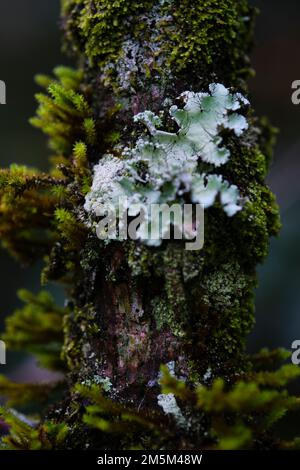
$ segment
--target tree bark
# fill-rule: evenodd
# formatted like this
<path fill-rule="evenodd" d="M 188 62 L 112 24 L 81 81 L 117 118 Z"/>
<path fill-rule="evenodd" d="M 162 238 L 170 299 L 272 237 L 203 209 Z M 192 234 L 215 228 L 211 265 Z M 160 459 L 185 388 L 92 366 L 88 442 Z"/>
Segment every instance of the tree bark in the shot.
<path fill-rule="evenodd" d="M 6 216 L 0 228 L 9 248 L 23 259 L 36 253 L 36 244 L 27 235 L 33 229 L 48 229 L 52 236 L 43 238 L 42 251 L 48 258 L 42 278 L 68 283 L 70 287 L 64 323 L 63 357 L 67 364 L 69 385 L 64 402 L 53 406 L 48 415 L 51 423 L 66 424 L 69 433 L 63 448 L 127 449 L 134 447 L 146 449 L 174 449 L 268 447 L 271 441 L 264 424 L 269 414 L 271 422 L 288 408 L 286 395 L 261 392 L 260 386 L 274 382 L 282 384 L 282 376 L 256 375 L 245 350 L 245 340 L 254 323 L 254 289 L 256 285 L 256 266 L 266 257 L 270 237 L 277 234 L 279 227 L 278 209 L 273 196 L 265 183 L 274 135 L 271 126 L 257 118 L 244 97 L 248 95 L 247 80 L 252 73 L 248 56 L 252 43 L 254 12 L 246 0 L 149 0 L 131 2 L 125 0 L 63 0 L 61 22 L 65 49 L 77 60 L 79 72 L 64 68 L 55 69 L 55 83 L 47 77 L 39 77 L 40 84 L 49 88 L 49 95 L 38 95 L 40 106 L 33 122 L 50 136 L 50 147 L 56 151 L 51 178 L 22 171 L 0 173 L 5 185 L 22 193 L 22 200 L 0 208 Z M 107 158 L 120 163 L 129 149 L 135 149 L 140 138 L 155 140 L 155 128 L 151 137 L 133 117 L 146 111 L 157 122 L 152 113 L 160 116 L 164 129 L 177 140 L 188 134 L 190 121 L 182 132 L 168 114 L 182 109 L 184 98 L 202 93 L 211 101 L 216 85 L 233 100 L 226 110 L 227 128 L 224 122 L 224 111 L 216 115 L 216 135 L 212 143 L 216 153 L 221 152 L 221 142 L 228 153 L 222 165 L 198 155 L 199 172 L 205 173 L 205 181 L 219 185 L 218 197 L 205 210 L 205 242 L 202 250 L 188 251 L 181 240 L 164 241 L 156 248 L 134 240 L 104 242 L 97 239 L 93 216 L 85 209 L 97 169 L 103 170 Z M 32 300 L 35 320 L 37 303 L 44 313 L 55 310 L 50 301 L 42 296 Z M 25 325 L 28 314 L 18 313 L 10 324 L 10 341 L 14 342 L 14 323 Z M 57 331 L 49 321 L 42 332 L 57 341 Z M 267 362 L 282 356 L 264 352 L 257 362 Z M 187 202 L 194 202 L 191 189 L 183 190 Z M 33 335 L 40 354 L 42 342 Z M 27 328 L 23 343 L 28 346 Z M 234 114 L 237 104 L 242 114 Z M 40 436 L 48 436 L 46 426 Z M 295 372 L 284 373 L 285 380 Z M 54 449 L 63 445 L 55 440 Z M 237 190 L 240 198 L 232 202 Z M 180 185 L 174 199 L 179 198 Z M 16 208 L 22 216 L 15 217 Z M 59 309 L 55 318 L 62 316 Z"/>
<path fill-rule="evenodd" d="M 149 384 L 157 383 L 160 365 L 175 361 L 176 375 L 200 384 L 208 369 L 212 378 L 221 376 L 230 381 L 245 371 L 244 341 L 253 324 L 253 290 L 256 284 L 255 267 L 266 254 L 269 236 L 276 233 L 278 227 L 277 212 L 272 196 L 264 183 L 267 156 L 263 156 L 265 131 L 250 112 L 251 128 L 244 139 L 229 141 L 233 157 L 222 173 L 239 186 L 251 203 L 239 214 L 230 220 L 217 209 L 212 208 L 206 218 L 206 237 L 204 250 L 190 255 L 180 244 L 168 243 L 156 250 L 128 242 L 102 251 L 99 261 L 84 283 L 80 275 L 74 297 L 76 308 L 80 311 L 69 323 L 66 339 L 66 353 L 76 370 L 72 375 L 83 380 L 94 375 L 109 378 L 118 392 L 126 401 L 156 407 L 157 399 Z M 98 143 L 97 152 L 90 156 L 91 164 L 96 163 L 102 154 L 114 149 L 108 138 L 112 130 L 119 133 L 122 145 L 134 138 L 133 115 L 148 110 L 159 113 L 166 98 L 174 102 L 181 93 L 188 90 L 198 92 L 207 89 L 208 83 L 219 82 L 238 91 L 247 91 L 246 79 L 251 72 L 248 55 L 252 41 L 253 12 L 247 1 L 165 1 L 121 2 L 73 1 L 64 1 L 62 21 L 66 49 L 72 51 L 84 68 L 84 88 L 89 97 L 102 139 Z M 89 334 L 86 325 L 88 312 L 93 309 L 93 323 L 99 327 L 99 334 Z"/>

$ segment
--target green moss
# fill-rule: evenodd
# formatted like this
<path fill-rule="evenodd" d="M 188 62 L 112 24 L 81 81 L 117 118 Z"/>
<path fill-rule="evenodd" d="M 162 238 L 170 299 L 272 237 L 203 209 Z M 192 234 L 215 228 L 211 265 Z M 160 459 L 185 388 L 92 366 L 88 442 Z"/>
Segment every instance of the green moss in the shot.
<path fill-rule="evenodd" d="M 230 449 L 259 449 L 264 442 L 268 444 L 270 430 L 288 411 L 292 412 L 299 408 L 299 400 L 295 397 L 289 396 L 287 392 L 279 389 L 299 376 L 300 370 L 291 365 L 283 367 L 275 372 L 267 372 L 252 375 L 248 380 L 238 380 L 233 386 L 229 386 L 220 378 L 213 381 L 210 387 L 199 385 L 193 389 L 171 375 L 166 367 L 162 368 L 162 376 L 160 383 L 164 394 L 172 394 L 181 400 L 181 403 L 187 403 L 194 409 L 200 409 L 210 416 L 211 429 L 206 438 L 211 440 L 212 448 L 221 450 Z"/>
<path fill-rule="evenodd" d="M 70 370 L 73 370 L 81 367 L 82 360 L 90 356 L 92 351 L 88 344 L 101 334 L 101 328 L 97 322 L 97 318 L 95 308 L 92 304 L 87 304 L 80 308 L 78 307 L 73 308 L 69 316 L 65 317 L 63 326 L 64 338 L 65 339 L 62 351 L 62 356 L 67 363 Z M 84 380 L 91 372 L 87 369 L 85 370 L 81 370 L 80 374 Z M 93 354 L 91 357 L 93 363 L 95 363 L 94 356 Z"/>
<path fill-rule="evenodd" d="M 245 201 L 244 208 L 232 220 L 227 220 L 218 208 L 211 208 L 205 219 L 205 265 L 209 267 L 225 263 L 230 259 L 234 260 L 244 269 L 246 274 L 252 275 L 256 265 L 263 261 L 268 251 L 270 237 L 276 235 L 279 231 L 280 227 L 279 210 L 273 194 L 264 182 L 267 170 L 267 163 L 266 158 L 256 146 L 249 147 L 247 140 L 238 147 L 232 146 L 232 157 L 222 172 L 227 179 L 238 186 Z"/>
<path fill-rule="evenodd" d="M 252 305 L 253 291 L 252 293 L 253 281 L 252 276 L 247 276 L 236 263 L 227 263 L 227 264 L 219 266 L 217 270 L 206 275 L 201 284 L 204 293 L 203 300 L 211 310 L 211 314 L 217 314 L 217 320 L 219 327 L 214 330 L 212 341 L 216 343 L 216 349 L 220 352 L 223 350 L 237 354 L 243 349 L 245 335 L 250 332 L 253 325 L 254 318 L 253 317 L 254 309 Z"/>
<path fill-rule="evenodd" d="M 238 2 L 234 0 L 204 0 L 194 3 L 192 8 L 189 0 L 165 2 L 150 0 L 129 3 L 125 0 L 113 1 L 70 0 L 64 2 L 63 13 L 65 18 L 64 25 L 67 40 L 74 52 L 81 54 L 88 58 L 89 66 L 102 69 L 104 83 L 122 84 L 118 81 L 128 64 L 129 77 L 126 78 L 134 89 L 140 88 L 141 82 L 150 84 L 152 80 L 158 81 L 158 77 L 166 84 L 170 75 L 183 78 L 189 72 L 189 80 L 194 83 L 214 73 L 218 77 L 222 77 L 222 82 L 231 86 L 236 85 L 250 73 L 249 62 L 245 54 L 250 48 L 252 33 L 251 25 L 253 13 L 246 0 Z M 133 69 L 138 63 L 139 77 Z M 116 92 L 118 87 L 114 86 Z"/>
<path fill-rule="evenodd" d="M 56 306 L 52 297 L 47 291 L 41 291 L 37 296 L 25 290 L 21 290 L 18 294 L 20 299 L 25 303 L 24 307 L 15 311 L 12 315 L 7 317 L 6 322 L 6 329 L 3 337 L 9 349 L 24 351 L 36 355 L 42 366 L 52 369 L 65 370 L 65 365 L 61 358 L 61 354 L 63 339 L 62 327 L 64 314 L 66 310 Z"/>
<path fill-rule="evenodd" d="M 93 124 L 90 108 L 84 96 L 79 90 L 83 77 L 82 72 L 65 67 L 58 67 L 54 69 L 55 79 L 52 79 L 46 76 L 37 76 L 36 82 L 44 88 L 46 85 L 47 94 L 41 93 L 36 94 L 36 99 L 39 104 L 36 116 L 30 119 L 32 125 L 42 130 L 45 134 L 49 136 L 49 147 L 58 154 L 67 157 L 71 155 L 72 147 L 76 141 L 81 140 L 90 139 L 91 133 L 91 124 L 93 128 Z"/>
<path fill-rule="evenodd" d="M 186 321 L 186 299 L 182 277 L 182 249 L 174 245 L 175 246 L 170 245 L 165 251 L 163 258 L 164 262 L 165 281 L 165 285 L 167 297 L 168 305 L 172 308 L 174 312 L 177 316 L 179 320 L 179 322 L 184 324 Z"/>
<path fill-rule="evenodd" d="M 140 13 L 145 11 L 154 4 L 153 0 L 132 2 L 124 0 L 112 1 L 108 1 L 97 0 L 92 2 L 89 0 L 67 0 L 63 2 L 63 14 L 70 17 L 67 25 L 68 39 L 72 39 L 73 45 L 85 53 L 91 65 L 93 64 L 102 65 L 117 58 L 124 37 L 133 29 L 142 29 L 142 25 L 137 23 L 137 18 Z"/>
<path fill-rule="evenodd" d="M 153 299 L 151 307 L 158 331 L 162 330 L 164 327 L 168 327 L 174 335 L 178 337 L 182 337 L 185 335 L 184 331 L 183 326 L 180 322 L 176 317 L 176 313 L 169 304 L 167 300 L 163 300 L 159 297 Z"/>
<path fill-rule="evenodd" d="M 245 76 L 244 52 L 251 39 L 251 29 L 248 24 L 251 20 L 248 2 L 243 0 L 238 2 L 234 0 L 206 0 L 195 2 L 192 9 L 190 0 L 175 0 L 169 8 L 173 17 L 172 26 L 166 30 L 170 33 L 165 56 L 169 58 L 172 70 L 179 71 L 191 70 L 199 74 L 201 73 L 201 67 L 215 68 L 218 74 L 222 69 L 222 81 L 230 78 L 230 86 L 237 83 L 233 74 Z M 226 77 L 227 70 L 229 75 Z"/>
<path fill-rule="evenodd" d="M 5 405 L 9 407 L 19 407 L 26 404 L 39 403 L 45 404 L 49 398 L 50 394 L 62 383 L 43 383 L 39 384 L 31 383 L 20 383 L 14 382 L 8 379 L 4 376 L 0 375 L 0 393 L 1 397 L 5 399 Z"/>
<path fill-rule="evenodd" d="M 42 425 L 38 425 L 38 422 L 33 420 L 31 421 L 24 416 L 12 410 L 6 410 L 0 407 L 0 417 L 8 425 L 10 430 L 9 434 L 3 437 L 0 444 L 0 450 L 56 450 L 64 448 L 69 429 L 66 423 L 56 424 L 52 422 L 46 422 Z"/>
<path fill-rule="evenodd" d="M 36 80 L 46 91 L 38 96 L 38 112 L 32 123 L 47 134 L 52 152 L 51 173 L 46 175 L 22 166 L 0 171 L 0 235 L 6 246 L 23 260 L 46 258 L 43 280 L 54 279 L 68 284 L 70 301 L 66 310 L 57 308 L 47 294 L 22 296 L 27 304 L 8 319 L 5 339 L 9 346 L 35 353 L 47 367 L 69 367 L 71 384 L 81 382 L 86 385 L 68 389 L 64 403 L 56 407 L 46 424 L 27 423 L 7 411 L 0 414 L 11 427 L 3 448 L 84 448 L 90 444 L 100 449 L 231 448 L 266 448 L 277 445 L 277 440 L 269 436 L 269 429 L 287 410 L 299 407 L 298 401 L 281 390 L 299 372 L 290 366 L 275 372 L 275 362 L 286 357 L 282 352 L 262 353 L 250 359 L 244 352 L 245 338 L 254 322 L 254 289 L 256 285 L 255 266 L 266 257 L 269 240 L 279 229 L 278 209 L 272 194 L 264 183 L 275 133 L 265 121 L 259 121 L 248 112 L 249 129 L 241 137 L 233 136 L 222 127 L 220 135 L 231 156 L 218 172 L 232 185 L 236 185 L 244 199 L 243 209 L 231 219 L 225 214 L 219 200 L 205 212 L 205 246 L 201 252 L 186 252 L 181 243 L 163 242 L 159 248 L 148 248 L 136 242 L 104 245 L 95 236 L 83 207 L 93 167 L 106 152 L 118 157 L 124 145 L 132 145 L 141 134 L 137 124 L 132 124 L 132 115 L 150 109 L 157 114 L 185 90 L 205 91 L 210 83 L 218 81 L 239 91 L 246 91 L 245 78 L 251 73 L 247 55 L 251 43 L 253 12 L 246 0 L 153 1 L 63 0 L 63 25 L 66 47 L 74 52 L 80 65 L 79 71 L 63 67 L 55 68 L 54 79 L 39 75 Z M 184 430 L 158 407 L 157 397 L 160 392 L 173 394 L 189 427 Z M 13 402 L 39 395 L 40 390 L 0 380 L 3 390 Z M 173 360 L 178 351 L 177 373 L 187 381 L 179 381 L 163 368 L 162 391 L 158 387 L 159 359 Z M 174 134 L 178 129 L 164 111 L 161 116 L 167 130 Z M 202 161 L 198 170 L 209 174 L 214 168 Z M 143 314 L 135 315 L 136 298 Z M 113 390 L 107 383 L 113 373 Z M 283 444 L 291 449 L 296 442 Z M 103 345 L 113 353 L 106 355 Z"/>
<path fill-rule="evenodd" d="M 149 43 L 153 45 L 154 55 L 150 76 L 153 81 L 153 70 L 159 77 L 162 73 L 159 63 L 161 57 L 164 70 L 167 65 L 175 77 L 189 71 L 189 78 L 193 77 L 197 79 L 202 74 L 208 76 L 213 72 L 218 75 L 218 70 L 222 71 L 222 81 L 227 80 L 230 86 L 237 84 L 237 77 L 244 78 L 247 67 L 245 54 L 251 42 L 251 13 L 246 1 L 241 2 L 209 1 L 198 2 L 191 10 L 189 2 L 140 2 L 134 5 L 126 5 L 122 2 L 106 2 L 69 1 L 64 3 L 64 15 L 68 19 L 65 24 L 67 37 L 81 54 L 85 54 L 95 70 L 104 70 L 108 64 L 118 64 L 121 56 L 127 50 L 121 47 L 127 44 L 128 38 L 136 43 L 143 37 L 143 48 Z M 247 204 L 244 212 L 231 225 L 222 217 L 224 230 L 220 232 L 220 216 L 219 212 L 209 218 L 206 240 L 204 265 L 208 267 L 227 260 L 234 253 L 239 262 L 249 270 L 253 277 L 251 266 L 263 259 L 267 251 L 269 236 L 278 230 L 278 221 L 276 208 L 269 192 L 262 184 L 266 170 L 266 159 L 258 150 L 254 151 L 245 145 L 241 153 L 240 146 L 235 143 L 232 160 L 225 171 L 233 182 L 245 188 L 246 198 L 250 192 L 251 201 Z M 181 274 L 169 266 L 164 274 L 168 302 L 173 306 L 170 311 L 185 309 L 184 290 L 182 286 Z M 143 277 L 149 275 L 149 268 L 153 263 L 146 251 L 136 254 L 140 247 L 133 249 L 128 261 L 133 273 Z M 246 328 L 238 328 L 239 320 L 237 314 L 231 328 L 239 334 Z M 157 302 L 158 316 L 166 309 L 162 302 Z M 247 300 L 246 304 L 251 316 L 253 312 L 251 302 Z M 250 247 L 246 257 L 244 251 L 245 243 Z M 251 280 L 248 292 L 252 291 L 255 281 Z M 151 32 L 149 26 L 150 18 L 155 31 Z M 168 21 L 167 15 L 172 15 L 172 21 Z M 253 183 L 248 192 L 250 178 Z M 247 329 L 252 322 L 247 319 Z M 178 295 L 173 293 L 179 286 Z M 120 23 L 125 15 L 127 20 Z M 155 267 L 156 273 L 162 270 Z M 237 270 L 238 275 L 244 270 Z"/>
<path fill-rule="evenodd" d="M 203 300 L 209 304 L 213 302 L 216 307 L 221 310 L 227 310 L 236 302 L 243 297 L 243 293 L 248 284 L 249 280 L 243 273 L 240 273 L 240 268 L 234 262 L 233 264 L 227 263 L 228 264 L 219 266 L 217 270 L 206 276 L 200 284 L 204 291 Z"/>
<path fill-rule="evenodd" d="M 103 388 L 96 385 L 89 386 L 76 384 L 75 390 L 78 394 L 89 400 L 89 404 L 85 408 L 85 412 L 82 418 L 83 422 L 90 428 L 95 429 L 102 434 L 112 435 L 119 435 L 121 440 L 121 449 L 127 450 L 140 447 L 142 443 L 146 441 L 146 437 L 153 442 L 153 446 L 156 447 L 155 441 L 159 436 L 163 427 L 159 419 L 159 414 L 154 412 L 138 412 L 131 406 L 119 403 L 106 397 L 104 393 Z M 105 445 L 105 439 L 102 444 Z"/>
<path fill-rule="evenodd" d="M 253 325 L 254 319 L 254 289 L 256 285 L 255 266 L 264 259 L 268 251 L 270 237 L 278 233 L 280 225 L 278 208 L 273 195 L 263 182 L 266 170 L 266 160 L 259 151 L 245 148 L 240 151 L 239 158 L 234 156 L 225 170 L 227 178 L 235 184 L 239 184 L 247 200 L 243 209 L 236 217 L 229 221 L 222 215 L 220 209 L 214 208 L 206 218 L 204 254 L 204 275 L 201 285 L 203 286 L 204 298 L 210 310 L 210 315 L 214 317 L 219 327 L 215 329 L 213 336 L 215 343 L 214 352 L 218 357 L 222 357 L 221 350 L 225 353 L 223 360 L 228 354 L 238 354 L 243 349 L 245 335 L 249 333 Z"/>

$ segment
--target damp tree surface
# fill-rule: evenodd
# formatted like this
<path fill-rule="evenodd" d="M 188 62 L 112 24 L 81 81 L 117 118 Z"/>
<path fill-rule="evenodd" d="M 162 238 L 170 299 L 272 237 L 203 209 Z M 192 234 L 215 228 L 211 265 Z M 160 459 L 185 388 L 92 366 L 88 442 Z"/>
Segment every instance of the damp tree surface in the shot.
<path fill-rule="evenodd" d="M 297 447 L 299 440 L 287 441 L 275 432 L 274 424 L 287 413 L 299 407 L 299 400 L 286 391 L 287 382 L 299 375 L 298 367 L 280 364 L 290 355 L 282 350 L 262 351 L 250 357 L 245 351 L 245 341 L 254 324 L 254 290 L 257 284 L 256 267 L 267 256 L 269 239 L 278 233 L 280 226 L 278 208 L 265 180 L 272 154 L 275 133 L 267 121 L 256 116 L 248 96 L 247 81 L 252 72 L 248 56 L 252 45 L 254 12 L 246 0 L 164 0 L 157 1 L 63 0 L 60 24 L 65 52 L 73 57 L 75 68 L 55 67 L 53 77 L 37 76 L 37 83 L 44 89 L 37 96 L 38 110 L 31 122 L 48 136 L 51 155 L 48 173 L 17 165 L 0 171 L 0 234 L 4 247 L 23 264 L 44 260 L 41 282 L 44 289 L 37 295 L 22 290 L 19 294 L 25 306 L 6 318 L 6 329 L 2 336 L 7 348 L 33 353 L 43 367 L 63 372 L 64 379 L 57 384 L 15 384 L 4 377 L 0 377 L 0 393 L 8 399 L 0 414 L 3 424 L 3 449 L 264 449 Z M 98 240 L 96 229 L 99 204 L 114 203 L 118 196 L 126 196 L 130 202 L 155 203 L 203 204 L 205 211 L 205 242 L 202 250 L 186 250 L 184 240 L 158 240 L 155 244 L 147 242 L 144 235 L 148 227 L 140 227 L 138 240 Z M 65 286 L 66 300 L 64 308 L 58 307 L 45 289 L 52 280 Z M 39 420 L 23 413 L 30 403 L 41 402 Z"/>

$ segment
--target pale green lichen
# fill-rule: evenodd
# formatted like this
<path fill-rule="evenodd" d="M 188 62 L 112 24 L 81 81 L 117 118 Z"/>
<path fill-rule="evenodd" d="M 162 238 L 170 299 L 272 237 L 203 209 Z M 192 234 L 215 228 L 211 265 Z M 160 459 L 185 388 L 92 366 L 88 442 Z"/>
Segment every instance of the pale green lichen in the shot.
<path fill-rule="evenodd" d="M 158 404 L 163 410 L 165 414 L 173 417 L 179 427 L 184 428 L 189 428 L 189 423 L 183 414 L 177 402 L 175 395 L 172 393 L 162 393 L 157 396 Z M 172 361 L 165 365 L 170 375 L 170 376 L 176 379 L 175 368 L 175 363 L 176 362 Z M 159 383 L 163 376 L 161 372 L 159 374 Z"/>
<path fill-rule="evenodd" d="M 82 385 L 89 386 L 89 387 L 93 385 L 93 384 L 100 385 L 103 391 L 106 392 L 110 392 L 113 386 L 109 377 L 103 377 L 98 375 L 94 375 L 92 379 L 88 379 L 81 382 Z"/>
<path fill-rule="evenodd" d="M 99 206 L 103 204 L 120 205 L 120 198 L 127 198 L 128 209 L 134 204 L 152 205 L 178 201 L 183 205 L 185 195 L 189 196 L 191 202 L 200 204 L 207 208 L 213 205 L 219 195 L 221 204 L 227 215 L 231 217 L 242 208 L 242 199 L 236 186 L 230 184 L 219 175 L 202 173 L 198 170 L 200 161 L 218 167 L 226 163 L 230 157 L 230 151 L 223 143 L 220 131 L 227 129 L 239 137 L 248 127 L 245 117 L 235 112 L 249 102 L 239 93 L 233 94 L 221 84 L 210 84 L 209 93 L 184 92 L 179 98 L 185 103 L 181 110 L 176 106 L 171 106 L 169 113 L 179 128 L 178 132 L 170 132 L 158 129 L 163 125 L 162 118 L 147 110 L 135 116 L 133 121 L 145 123 L 150 135 L 140 137 L 133 148 L 121 148 L 121 158 L 106 154 L 94 168 L 94 176 L 92 188 L 86 198 L 85 210 L 99 216 Z M 153 244 L 148 237 L 149 225 L 154 224 L 153 216 L 148 214 L 138 232 L 139 238 L 149 244 Z M 167 220 L 167 226 L 161 228 L 161 235 L 170 228 Z M 135 215 L 135 208 L 130 215 Z"/>
<path fill-rule="evenodd" d="M 242 209 L 240 202 L 241 200 L 237 186 L 231 185 L 219 175 L 210 175 L 206 177 L 203 175 L 194 175 L 192 181 L 192 189 L 191 196 L 192 202 L 202 204 L 206 208 L 213 205 L 218 195 L 220 196 L 220 201 L 226 214 L 230 217 Z"/>
<path fill-rule="evenodd" d="M 234 112 L 242 107 L 240 106 L 250 104 L 241 94 L 231 94 L 228 89 L 221 84 L 211 84 L 209 87 L 209 93 L 204 93 L 184 92 L 181 96 L 184 100 L 185 104 L 184 108 L 179 110 L 177 106 L 172 106 L 170 110 L 170 114 L 176 122 L 180 128 L 179 133 L 166 135 L 165 133 L 157 131 L 157 136 L 161 138 L 162 144 L 175 142 L 174 148 L 176 156 L 178 148 L 180 161 L 182 153 L 186 153 L 186 159 L 200 157 L 204 161 L 219 166 L 227 162 L 230 156 L 230 151 L 224 147 L 221 147 L 222 141 L 219 131 L 221 127 L 232 130 L 239 137 L 248 127 L 245 117 Z"/>
<path fill-rule="evenodd" d="M 170 393 L 168 394 L 162 394 L 158 395 L 158 404 L 163 410 L 165 414 L 173 416 L 176 422 L 179 427 L 187 427 L 187 422 L 180 409 L 178 405 L 175 397 L 174 394 Z"/>

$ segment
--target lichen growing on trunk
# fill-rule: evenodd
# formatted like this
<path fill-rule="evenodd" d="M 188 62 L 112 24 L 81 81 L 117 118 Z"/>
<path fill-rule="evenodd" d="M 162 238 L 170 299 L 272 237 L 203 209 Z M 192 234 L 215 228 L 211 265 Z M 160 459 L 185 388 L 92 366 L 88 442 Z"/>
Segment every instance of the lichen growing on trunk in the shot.
<path fill-rule="evenodd" d="M 248 104 L 246 79 L 251 73 L 248 56 L 251 45 L 254 13 L 246 1 L 224 0 L 153 0 L 136 2 L 99 0 L 63 0 L 61 21 L 65 48 L 78 61 L 78 71 L 61 66 L 54 70 L 54 79 L 40 75 L 37 82 L 48 91 L 37 95 L 39 108 L 31 123 L 46 132 L 53 154 L 49 175 L 15 166 L 0 173 L 0 237 L 14 255 L 27 262 L 39 256 L 46 260 L 41 282 L 53 280 L 66 284 L 68 299 L 63 314 L 44 294 L 31 300 L 35 308 L 26 307 L 8 319 L 5 337 L 8 347 L 27 344 L 31 334 L 23 323 L 27 314 L 38 316 L 37 307 L 41 310 L 41 336 L 62 339 L 61 360 L 57 361 L 57 349 L 47 348 L 46 360 L 53 365 L 55 359 L 66 371 L 68 392 L 45 413 L 39 428 L 23 422 L 22 417 L 1 411 L 14 432 L 4 438 L 3 447 L 124 449 L 263 448 L 295 445 L 279 441 L 269 429 L 285 412 L 298 406 L 298 400 L 281 389 L 299 373 L 293 366 L 267 371 L 286 357 L 283 351 L 263 352 L 251 358 L 245 354 L 245 340 L 254 323 L 254 289 L 256 285 L 256 267 L 266 256 L 270 237 L 277 234 L 280 226 L 277 205 L 264 180 L 268 169 L 272 129 L 262 124 Z M 149 246 L 140 240 L 103 242 L 97 238 L 93 218 L 97 203 L 121 190 L 120 182 L 146 197 L 168 193 L 168 204 L 180 197 L 190 203 L 202 202 L 205 206 L 205 245 L 201 251 L 186 251 L 184 242 L 172 240 Z M 141 182 L 140 163 L 149 166 L 147 180 Z M 57 315 L 63 325 L 63 336 L 57 335 Z M 3 394 L 8 394 L 13 385 L 3 381 Z M 21 340 L 13 337 L 14 326 L 19 329 Z M 42 344 L 34 334 L 40 355 Z"/>

